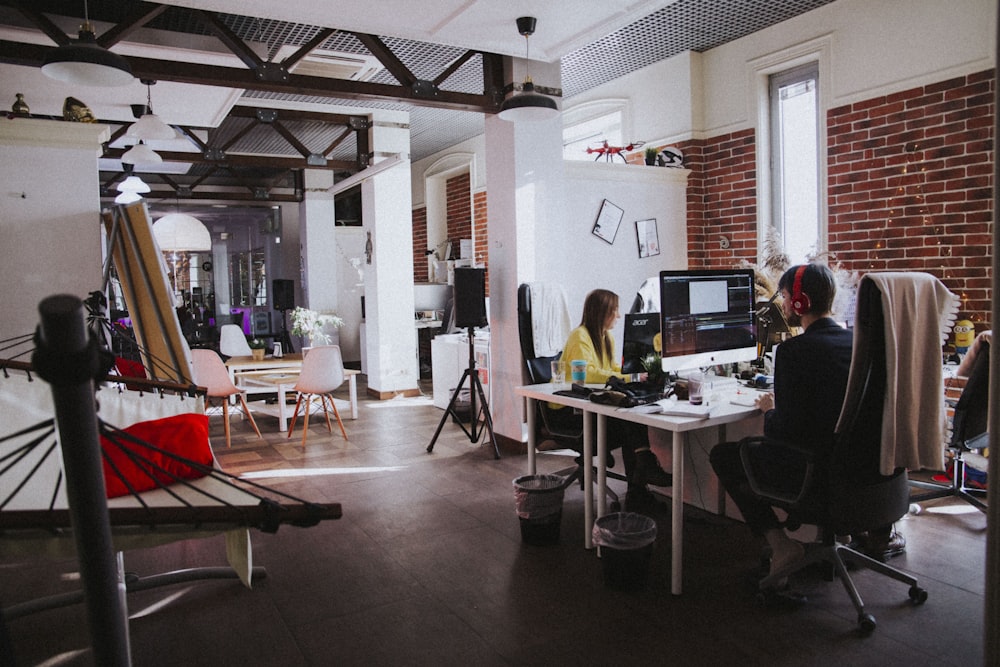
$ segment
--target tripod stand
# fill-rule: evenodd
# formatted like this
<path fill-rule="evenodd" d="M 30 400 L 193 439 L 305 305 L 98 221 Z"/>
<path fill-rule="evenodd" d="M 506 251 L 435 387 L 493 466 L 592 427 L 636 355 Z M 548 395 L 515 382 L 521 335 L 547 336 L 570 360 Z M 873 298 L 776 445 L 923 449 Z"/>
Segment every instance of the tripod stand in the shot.
<path fill-rule="evenodd" d="M 500 458 L 499 449 L 494 435 L 492 419 L 487 400 L 476 367 L 474 351 L 474 327 L 470 326 L 468 330 L 469 361 L 442 417 L 431 441 L 427 448 L 428 453 L 432 452 L 437 439 L 449 416 L 453 416 L 473 444 L 478 441 L 481 433 L 477 430 L 479 418 L 483 417 L 494 451 L 495 460 Z M 466 380 L 469 379 L 470 409 L 470 428 L 466 428 L 455 407 Z M 481 406 L 477 409 L 477 395 Z"/>
<path fill-rule="evenodd" d="M 276 340 L 281 343 L 283 351 L 284 349 L 289 353 L 293 353 L 294 351 L 287 327 L 286 321 L 287 317 L 287 308 L 280 311 L 282 314 L 282 326 L 281 331 L 277 337 Z"/>

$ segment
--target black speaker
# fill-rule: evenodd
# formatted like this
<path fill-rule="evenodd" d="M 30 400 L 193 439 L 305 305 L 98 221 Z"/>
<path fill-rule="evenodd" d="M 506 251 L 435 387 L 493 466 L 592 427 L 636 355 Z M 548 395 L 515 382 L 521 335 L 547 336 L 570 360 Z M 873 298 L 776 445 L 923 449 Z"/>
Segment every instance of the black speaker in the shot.
<path fill-rule="evenodd" d="M 459 328 L 478 327 L 485 327 L 487 323 L 485 300 L 485 269 L 464 267 L 454 269 L 454 310 L 455 326 Z"/>
<path fill-rule="evenodd" d="M 286 279 L 275 279 L 272 281 L 273 301 L 273 306 L 275 310 L 280 311 L 292 310 L 295 308 L 294 289 L 294 281 Z"/>

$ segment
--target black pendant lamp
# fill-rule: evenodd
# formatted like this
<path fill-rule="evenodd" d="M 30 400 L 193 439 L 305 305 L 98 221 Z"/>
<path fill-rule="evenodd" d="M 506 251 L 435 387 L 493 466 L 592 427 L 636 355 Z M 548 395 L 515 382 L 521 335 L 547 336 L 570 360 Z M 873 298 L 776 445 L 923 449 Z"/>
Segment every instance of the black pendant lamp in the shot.
<path fill-rule="evenodd" d="M 521 91 L 505 100 L 498 115 L 503 120 L 513 122 L 529 122 L 546 120 L 553 118 L 559 114 L 555 100 L 548 96 L 535 92 L 530 75 L 526 75 Z M 528 59 L 528 39 L 535 31 L 536 17 L 519 17 L 516 22 L 519 33 L 525 37 L 526 43 L 526 62 Z"/>
<path fill-rule="evenodd" d="M 41 70 L 48 77 L 68 83 L 90 86 L 120 86 L 130 84 L 134 79 L 130 66 L 126 59 L 99 45 L 89 19 L 86 0 L 84 4 L 84 23 L 80 28 L 77 40 L 70 40 L 70 43 L 51 50 L 46 54 Z"/>

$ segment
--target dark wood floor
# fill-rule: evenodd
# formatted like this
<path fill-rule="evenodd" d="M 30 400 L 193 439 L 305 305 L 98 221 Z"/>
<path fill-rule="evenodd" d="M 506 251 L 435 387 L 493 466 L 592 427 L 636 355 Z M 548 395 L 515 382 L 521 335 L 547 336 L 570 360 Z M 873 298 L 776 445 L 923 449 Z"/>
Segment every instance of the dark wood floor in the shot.
<path fill-rule="evenodd" d="M 854 577 L 879 626 L 870 638 L 857 636 L 855 612 L 841 586 L 810 573 L 793 582 L 809 599 L 801 608 L 758 608 L 750 584 L 760 549 L 743 524 L 686 508 L 684 596 L 669 593 L 669 509 L 656 514 L 660 530 L 646 587 L 638 592 L 615 591 L 603 585 L 602 560 L 582 547 L 583 495 L 576 486 L 566 490 L 560 543 L 546 548 L 522 544 L 511 481 L 527 470 L 524 455 L 494 460 L 490 447 L 471 443 L 457 426 L 447 423 L 431 455 L 424 451 L 442 415 L 425 397 L 378 402 L 363 400 L 358 421 L 346 421 L 349 442 L 314 419 L 306 448 L 278 433 L 276 419 L 260 417 L 264 441 L 235 419 L 232 449 L 225 449 L 220 417 L 212 417 L 212 436 L 221 465 L 229 471 L 262 475 L 257 480 L 311 501 L 343 503 L 343 519 L 304 529 L 284 526 L 274 535 L 253 533 L 254 558 L 269 574 L 251 590 L 227 580 L 178 585 L 129 595 L 131 650 L 136 665 L 566 665 L 643 663 L 681 665 L 981 665 L 986 516 L 951 499 L 933 502 L 896 524 L 910 542 L 907 553 L 892 563 L 917 575 L 930 596 L 925 606 L 910 605 L 906 586 L 860 571 Z M 92 665 L 84 609 L 79 605 L 8 622 L 20 665 Z M 12 604 L 74 586 L 76 562 L 0 563 L 0 601 Z M 226 562 L 221 537 L 186 541 L 126 553 L 126 569 L 142 574 Z M 562 468 L 568 459 L 555 454 L 539 454 L 542 472 Z"/>

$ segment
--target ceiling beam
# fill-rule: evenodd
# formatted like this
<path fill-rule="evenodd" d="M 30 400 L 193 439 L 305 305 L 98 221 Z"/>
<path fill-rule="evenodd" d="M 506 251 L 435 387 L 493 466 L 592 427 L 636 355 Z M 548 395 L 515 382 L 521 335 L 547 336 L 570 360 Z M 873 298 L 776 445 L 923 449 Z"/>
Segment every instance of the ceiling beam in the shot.
<path fill-rule="evenodd" d="M 222 166 L 271 168 L 280 169 L 319 169 L 355 171 L 359 168 L 355 162 L 344 160 L 327 160 L 324 165 L 309 164 L 305 158 L 264 155 L 240 154 L 224 153 L 219 157 L 210 156 L 200 153 L 157 151 L 164 162 L 203 164 Z M 120 159 L 126 149 L 107 148 L 102 157 L 112 159 Z"/>

